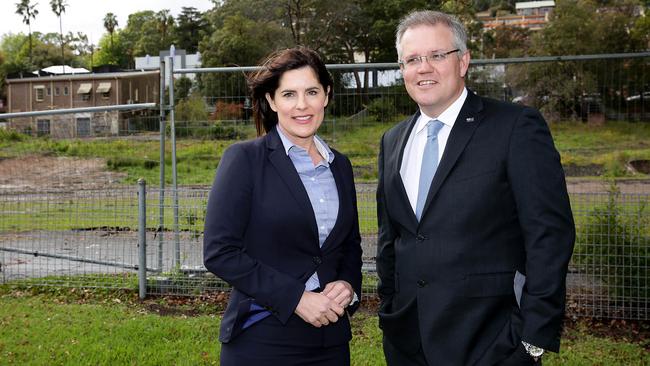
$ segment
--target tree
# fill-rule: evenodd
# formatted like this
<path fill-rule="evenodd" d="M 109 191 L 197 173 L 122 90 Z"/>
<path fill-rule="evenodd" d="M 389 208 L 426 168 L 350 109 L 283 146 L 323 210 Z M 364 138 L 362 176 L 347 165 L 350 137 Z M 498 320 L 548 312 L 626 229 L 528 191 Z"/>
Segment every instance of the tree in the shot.
<path fill-rule="evenodd" d="M 535 56 L 576 55 L 610 53 L 619 53 L 643 50 L 648 46 L 641 44 L 633 31 L 638 18 L 634 14 L 640 3 L 636 0 L 613 0 L 605 2 L 590 0 L 558 0 L 555 8 L 545 28 L 533 34 L 529 54 Z M 620 83 L 628 83 L 627 90 L 637 90 L 635 73 L 645 73 L 639 67 L 636 59 L 626 63 L 611 64 L 603 59 L 586 63 L 568 62 L 538 63 L 524 66 L 514 65 L 507 69 L 507 77 L 512 85 L 528 95 L 529 99 L 551 119 L 575 118 L 582 115 L 582 97 L 599 94 L 605 107 L 624 104 L 623 96 L 610 89 L 618 83 L 617 90 L 621 88 Z"/>
<path fill-rule="evenodd" d="M 178 48 L 187 50 L 187 54 L 196 53 L 198 49 L 198 45 L 201 39 L 207 33 L 207 23 L 202 13 L 195 8 L 191 7 L 182 7 L 182 11 L 178 16 L 176 20 L 175 42 Z"/>
<path fill-rule="evenodd" d="M 441 11 L 451 14 L 454 14 L 465 26 L 467 32 L 468 40 L 467 45 L 469 50 L 473 53 L 478 55 L 480 50 L 480 42 L 482 38 L 482 26 L 481 22 L 477 21 L 473 5 L 471 0 L 450 0 L 448 1 L 444 1 L 441 5 Z"/>
<path fill-rule="evenodd" d="M 32 70 L 29 61 L 29 41 L 28 36 L 22 33 L 14 34 L 9 33 L 4 35 L 3 35 L 0 41 L 0 51 L 4 56 L 4 61 L 3 68 L 6 75 L 26 73 Z"/>
<path fill-rule="evenodd" d="M 98 51 L 92 50 L 93 54 L 92 55 L 93 60 L 91 61 L 93 65 L 115 65 L 123 68 L 127 68 L 131 61 L 123 38 L 122 31 L 117 31 L 113 36 L 105 35 L 101 38 L 98 44 Z"/>
<path fill-rule="evenodd" d="M 61 48 L 61 52 L 63 63 L 61 64 L 65 65 L 64 46 L 64 38 L 62 30 L 62 13 L 64 13 L 68 5 L 65 0 L 50 0 L 50 5 L 52 10 L 56 15 L 59 19 L 60 23 L 60 34 Z"/>
<path fill-rule="evenodd" d="M 28 24 L 29 36 L 30 63 L 31 62 L 32 52 L 32 44 L 31 21 L 38 15 L 38 11 L 36 7 L 38 3 L 31 5 L 31 0 L 21 0 L 20 3 L 16 3 L 16 14 L 23 16 L 23 23 Z"/>
<path fill-rule="evenodd" d="M 500 26 L 485 32 L 483 38 L 482 53 L 484 57 L 491 58 L 496 58 L 519 57 L 524 56 L 530 48 L 531 36 L 531 31 L 526 28 L 518 27 Z"/>
<path fill-rule="evenodd" d="M 112 49 L 113 45 L 113 35 L 118 25 L 118 22 L 116 16 L 111 12 L 110 12 L 105 15 L 104 20 L 104 27 L 110 35 L 111 47 Z"/>
<path fill-rule="evenodd" d="M 155 14 L 156 23 L 160 38 L 160 45 L 159 49 L 167 49 L 172 43 L 171 37 L 174 32 L 174 27 L 175 23 L 174 19 L 170 14 L 170 10 L 164 9 Z"/>
<path fill-rule="evenodd" d="M 278 48 L 287 46 L 284 42 L 286 32 L 277 24 L 272 22 L 264 23 L 257 23 L 238 14 L 227 17 L 224 21 L 223 27 L 201 41 L 199 45 L 203 66 L 247 66 L 257 64 L 265 55 Z M 246 85 L 240 83 L 241 75 L 230 74 L 209 74 L 201 75 L 199 79 L 201 92 L 206 96 L 239 95 L 247 95 Z M 225 89 L 223 85 L 234 85 Z"/>

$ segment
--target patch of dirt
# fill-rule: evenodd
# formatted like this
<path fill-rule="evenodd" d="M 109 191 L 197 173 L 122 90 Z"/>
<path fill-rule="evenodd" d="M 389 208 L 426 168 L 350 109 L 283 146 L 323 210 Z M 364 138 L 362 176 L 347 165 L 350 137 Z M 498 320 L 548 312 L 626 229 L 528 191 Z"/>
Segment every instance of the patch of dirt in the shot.
<path fill-rule="evenodd" d="M 567 177 L 595 176 L 599 176 L 603 174 L 603 166 L 598 164 L 580 165 L 568 164 L 562 166 Z"/>
<path fill-rule="evenodd" d="M 7 193 L 39 193 L 46 189 L 50 191 L 75 191 L 81 189 L 100 189 L 117 183 L 126 176 L 126 173 L 107 171 L 105 160 L 99 158 L 85 159 L 65 157 L 31 155 L 27 156 L 0 160 L 0 192 Z"/>
<path fill-rule="evenodd" d="M 591 179 L 569 178 L 567 181 L 567 188 L 570 193 L 607 193 L 610 187 L 611 183 L 609 180 L 599 179 Z M 620 192 L 626 194 L 650 194 L 650 179 L 616 179 L 616 185 Z"/>
<path fill-rule="evenodd" d="M 638 344 L 642 346 L 647 350 L 650 350 L 650 342 L 648 342 L 650 335 L 650 322 L 646 321 L 634 321 L 619 319 L 598 319 L 586 317 L 582 317 L 575 319 L 565 318 L 563 325 L 564 329 L 564 333 L 563 337 L 570 337 L 570 332 L 567 332 L 568 329 L 578 329 L 596 337 L 615 339 L 624 342 L 629 342 Z"/>

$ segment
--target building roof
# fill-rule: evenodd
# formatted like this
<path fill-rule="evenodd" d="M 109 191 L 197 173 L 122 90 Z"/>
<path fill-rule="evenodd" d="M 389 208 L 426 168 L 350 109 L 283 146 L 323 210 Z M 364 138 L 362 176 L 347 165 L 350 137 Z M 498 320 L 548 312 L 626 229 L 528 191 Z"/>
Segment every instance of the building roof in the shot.
<path fill-rule="evenodd" d="M 515 5 L 516 10 L 523 9 L 528 9 L 546 7 L 554 7 L 555 5 L 555 1 L 550 0 L 548 1 L 537 1 L 517 2 Z"/>
<path fill-rule="evenodd" d="M 90 71 L 84 68 L 76 68 L 66 65 L 55 65 L 39 70 L 47 73 L 59 75 L 62 74 L 72 74 L 89 73 Z M 38 70 L 33 74 L 39 75 Z"/>
<path fill-rule="evenodd" d="M 39 82 L 43 82 L 67 80 L 93 80 L 126 78 L 136 76 L 141 76 L 159 74 L 159 71 L 137 71 L 133 72 L 102 73 L 71 74 L 52 76 L 31 77 L 23 78 L 6 79 L 6 83 Z"/>

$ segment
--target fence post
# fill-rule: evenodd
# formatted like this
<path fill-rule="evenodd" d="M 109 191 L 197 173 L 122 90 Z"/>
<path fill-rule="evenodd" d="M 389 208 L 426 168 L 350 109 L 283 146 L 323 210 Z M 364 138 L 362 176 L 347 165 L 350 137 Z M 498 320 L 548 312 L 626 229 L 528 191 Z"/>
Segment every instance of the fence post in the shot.
<path fill-rule="evenodd" d="M 165 188 L 165 139 L 166 129 L 164 97 L 165 87 L 165 58 L 161 56 L 160 63 L 160 171 L 159 204 L 159 235 L 158 258 L 158 270 L 162 272 L 163 266 L 163 256 L 164 234 L 164 210 Z"/>
<path fill-rule="evenodd" d="M 146 181 L 141 178 L 138 181 L 138 217 L 139 227 L 138 225 L 139 238 L 138 242 L 139 248 L 138 285 L 139 283 L 139 298 L 143 300 L 146 296 L 147 273 L 146 262 Z"/>
<path fill-rule="evenodd" d="M 176 268 L 180 268 L 180 245 L 179 222 L 178 201 L 177 178 L 176 140 L 175 127 L 175 112 L 174 89 L 174 67 L 175 49 L 174 45 L 170 45 L 170 76 L 169 89 L 170 117 L 172 160 L 172 177 L 173 213 L 174 241 L 175 246 L 174 253 L 174 265 Z"/>

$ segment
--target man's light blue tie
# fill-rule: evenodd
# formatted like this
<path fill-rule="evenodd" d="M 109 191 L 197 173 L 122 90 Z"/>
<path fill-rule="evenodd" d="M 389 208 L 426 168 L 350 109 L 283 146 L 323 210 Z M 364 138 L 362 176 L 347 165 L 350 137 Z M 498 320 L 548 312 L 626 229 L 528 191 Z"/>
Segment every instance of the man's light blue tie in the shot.
<path fill-rule="evenodd" d="M 438 158 L 439 154 L 437 137 L 440 130 L 444 125 L 443 123 L 437 120 L 430 120 L 427 124 L 427 141 L 424 150 L 420 174 L 416 211 L 416 216 L 419 222 L 421 217 L 431 183 L 435 174 L 438 164 Z"/>

